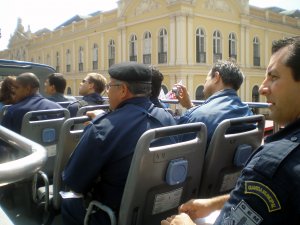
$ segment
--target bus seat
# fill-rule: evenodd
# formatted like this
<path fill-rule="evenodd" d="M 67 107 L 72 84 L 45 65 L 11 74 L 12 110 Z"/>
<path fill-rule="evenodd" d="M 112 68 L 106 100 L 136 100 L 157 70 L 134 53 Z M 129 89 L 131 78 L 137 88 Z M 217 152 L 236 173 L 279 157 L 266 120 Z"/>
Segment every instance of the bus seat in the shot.
<path fill-rule="evenodd" d="M 9 108 L 10 105 L 6 105 L 2 106 L 2 107 L 0 111 L 0 125 L 1 123 L 3 118 L 6 113 L 8 108 Z"/>
<path fill-rule="evenodd" d="M 57 152 L 54 163 L 53 182 L 51 185 L 45 173 L 40 172 L 40 174 L 43 178 L 45 185 L 39 188 L 33 187 L 34 191 L 34 199 L 39 205 L 44 206 L 44 213 L 49 214 L 45 218 L 50 222 L 54 219 L 55 211 L 59 211 L 61 203 L 61 197 L 59 193 L 63 189 L 61 175 L 64 168 L 68 161 L 71 154 L 75 148 L 81 137 L 83 130 L 75 130 L 73 128 L 76 124 L 80 124 L 90 120 L 90 118 L 86 116 L 80 117 L 75 117 L 67 119 L 63 124 L 61 128 L 60 136 L 57 147 Z"/>
<path fill-rule="evenodd" d="M 207 131 L 206 126 L 202 123 L 195 123 L 191 124 L 187 124 L 151 129 L 145 132 L 140 138 L 136 146 L 126 183 L 119 212 L 118 221 L 118 225 L 147 225 L 160 224 L 160 221 L 170 215 L 177 213 L 178 206 L 189 199 L 197 197 L 198 190 L 202 172 L 207 139 Z M 197 132 L 197 136 L 192 140 L 173 144 L 161 145 L 155 147 L 149 146 L 155 140 L 165 137 L 182 134 L 189 132 Z M 96 201 L 92 201 L 89 205 L 85 219 L 85 225 L 87 225 L 89 220 L 90 214 L 97 206 Z M 112 224 L 117 217 L 111 217 Z M 102 205 L 101 209 L 106 208 Z M 109 209 L 107 213 L 111 214 Z"/>
<path fill-rule="evenodd" d="M 54 157 L 57 151 L 57 145 L 60 135 L 60 130 L 62 125 L 66 119 L 70 117 L 70 113 L 67 109 L 61 108 L 63 109 L 40 110 L 34 111 L 30 111 L 25 114 L 22 121 L 21 131 L 21 135 L 31 140 L 36 142 L 45 147 L 47 151 L 48 157 L 45 167 L 42 170 L 52 177 L 53 171 L 54 161 Z"/>
<path fill-rule="evenodd" d="M 255 115 L 253 116 L 228 119 L 221 122 L 216 129 L 207 150 L 200 187 L 199 197 L 204 198 L 220 195 L 228 192 L 233 189 L 242 169 L 250 155 L 261 145 L 264 133 L 265 119 L 263 115 Z M 241 131 L 237 133 L 227 134 L 226 131 L 234 126 L 240 126 L 244 124 L 256 124 L 256 128 L 245 131 Z"/>

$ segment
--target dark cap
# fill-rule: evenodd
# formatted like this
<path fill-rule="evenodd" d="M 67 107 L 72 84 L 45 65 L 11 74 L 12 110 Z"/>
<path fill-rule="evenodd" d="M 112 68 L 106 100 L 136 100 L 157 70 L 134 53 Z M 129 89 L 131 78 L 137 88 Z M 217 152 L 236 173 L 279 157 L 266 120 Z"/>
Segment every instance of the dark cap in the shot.
<path fill-rule="evenodd" d="M 108 72 L 111 77 L 111 78 L 122 81 L 131 82 L 151 83 L 152 76 L 151 71 L 151 69 L 147 66 L 143 64 L 140 64 L 132 62 L 128 62 L 124 63 L 116 64 L 109 68 Z"/>

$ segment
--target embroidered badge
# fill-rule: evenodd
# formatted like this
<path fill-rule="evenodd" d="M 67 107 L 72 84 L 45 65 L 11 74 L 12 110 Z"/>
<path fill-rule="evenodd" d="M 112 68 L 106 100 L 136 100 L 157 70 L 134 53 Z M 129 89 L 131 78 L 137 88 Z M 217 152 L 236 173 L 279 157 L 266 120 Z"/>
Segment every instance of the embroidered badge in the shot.
<path fill-rule="evenodd" d="M 257 196 L 263 200 L 267 206 L 269 212 L 271 212 L 276 211 L 281 209 L 281 205 L 273 191 L 267 186 L 262 183 L 254 181 L 245 181 L 245 194 L 253 194 Z"/>
<path fill-rule="evenodd" d="M 231 210 L 230 215 L 226 218 L 223 219 L 222 225 L 259 225 L 263 220 L 263 218 L 256 212 L 243 200 L 235 207 L 232 207 Z"/>

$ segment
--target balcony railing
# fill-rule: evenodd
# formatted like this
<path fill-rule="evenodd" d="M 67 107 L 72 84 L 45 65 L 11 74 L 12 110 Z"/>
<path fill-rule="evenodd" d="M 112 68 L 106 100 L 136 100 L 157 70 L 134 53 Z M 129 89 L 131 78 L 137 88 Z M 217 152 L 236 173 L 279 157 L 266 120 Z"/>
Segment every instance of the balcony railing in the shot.
<path fill-rule="evenodd" d="M 254 57 L 253 60 L 253 65 L 256 66 L 260 66 L 260 57 Z"/>
<path fill-rule="evenodd" d="M 158 53 L 158 63 L 160 64 L 167 63 L 167 52 L 160 52 L 162 53 Z"/>
<path fill-rule="evenodd" d="M 218 60 L 222 60 L 222 53 L 214 53 L 213 58 L 213 62 L 217 62 Z"/>
<path fill-rule="evenodd" d="M 144 54 L 143 57 L 143 63 L 146 64 L 150 65 L 151 63 L 151 54 Z"/>
<path fill-rule="evenodd" d="M 206 52 L 197 52 L 196 58 L 196 62 L 199 63 L 206 63 Z"/>

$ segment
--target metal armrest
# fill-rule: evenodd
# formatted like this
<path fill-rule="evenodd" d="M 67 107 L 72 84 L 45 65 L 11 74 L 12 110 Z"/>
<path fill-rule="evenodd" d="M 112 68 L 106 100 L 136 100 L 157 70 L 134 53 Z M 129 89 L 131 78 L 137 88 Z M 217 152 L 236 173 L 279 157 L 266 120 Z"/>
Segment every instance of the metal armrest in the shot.
<path fill-rule="evenodd" d="M 37 203 L 44 197 L 45 199 L 45 203 L 44 210 L 47 211 L 48 211 L 49 203 L 49 180 L 47 174 L 42 171 L 38 171 L 34 176 L 34 177 L 32 185 L 33 200 L 36 204 Z M 44 183 L 45 189 L 45 193 L 44 195 L 40 200 L 37 195 L 38 190 L 37 185 L 37 181 L 39 176 L 41 177 Z"/>
<path fill-rule="evenodd" d="M 90 202 L 84 219 L 84 225 L 88 225 L 90 216 L 93 212 L 93 210 L 94 206 L 98 208 L 107 213 L 110 218 L 111 224 L 112 225 L 116 225 L 116 218 L 115 214 L 112 210 L 112 209 L 105 205 L 95 200 Z"/>

